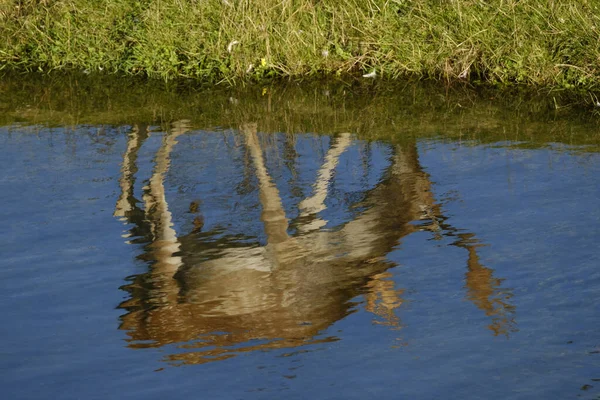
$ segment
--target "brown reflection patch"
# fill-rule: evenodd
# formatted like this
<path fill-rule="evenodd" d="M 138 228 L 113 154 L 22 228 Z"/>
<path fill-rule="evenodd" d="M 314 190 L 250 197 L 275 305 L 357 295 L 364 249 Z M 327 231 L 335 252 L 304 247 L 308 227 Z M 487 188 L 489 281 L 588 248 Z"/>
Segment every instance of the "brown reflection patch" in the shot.
<path fill-rule="evenodd" d="M 149 263 L 149 271 L 136 277 L 124 288 L 132 297 L 119 306 L 128 312 L 121 317 L 121 329 L 127 330 L 129 347 L 140 348 L 175 345 L 183 351 L 165 357 L 168 361 L 178 364 L 201 363 L 226 359 L 240 353 L 259 350 L 289 348 L 338 340 L 318 337 L 331 325 L 355 311 L 354 299 L 361 294 L 365 296 L 365 309 L 376 316 L 376 322 L 397 329 L 402 326 L 396 312 L 402 304 L 402 290 L 395 287 L 389 268 L 395 266 L 385 258 L 405 236 L 417 230 L 442 231 L 439 206 L 434 203 L 429 177 L 419 165 L 416 143 L 390 146 L 390 162 L 378 184 L 365 192 L 359 205 L 361 212 L 335 230 L 321 230 L 326 223 L 319 214 L 325 207 L 328 188 L 341 154 L 351 145 L 351 134 L 342 134 L 334 138 L 313 186 L 313 195 L 299 203 L 300 216 L 292 222 L 287 218 L 280 193 L 269 174 L 256 124 L 244 124 L 239 131 L 240 140 L 235 145 L 243 148 L 247 156 L 243 167 L 246 175 L 254 175 L 258 182 L 256 189 L 261 210 L 261 222 L 267 240 L 265 245 L 235 237 L 219 236 L 218 241 L 210 242 L 215 233 L 205 229 L 198 199 L 190 203 L 189 214 L 193 227 L 191 233 L 182 236 L 175 231 L 165 189 L 165 180 L 178 136 L 188 132 L 189 123 L 178 120 L 163 137 L 154 160 L 154 168 L 143 198 L 144 210 L 139 209 L 131 194 L 135 176 L 137 154 L 142 142 L 142 129 L 136 128 L 130 134 L 120 181 L 122 193 L 116 209 L 129 211 L 115 213 L 134 225 L 129 234 L 144 232 L 143 238 L 147 241 L 142 259 Z M 499 301 L 500 280 L 493 278 L 492 271 L 480 264 L 472 238 L 465 235 L 458 245 L 469 250 L 467 281 L 468 298 L 493 319 L 492 328 L 496 334 L 504 333 L 503 312 L 509 309 L 509 305 Z M 430 221 L 417 227 L 410 223 L 416 220 Z M 289 234 L 289 226 L 297 228 L 297 234 Z M 287 159 L 295 154 L 288 149 Z"/>

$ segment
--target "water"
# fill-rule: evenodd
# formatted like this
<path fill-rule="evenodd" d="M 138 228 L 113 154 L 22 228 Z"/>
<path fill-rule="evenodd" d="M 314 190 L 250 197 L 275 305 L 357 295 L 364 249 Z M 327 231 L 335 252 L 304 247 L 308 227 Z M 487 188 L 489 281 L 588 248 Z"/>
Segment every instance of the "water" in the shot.
<path fill-rule="evenodd" d="M 500 103 L 486 95 L 438 93 L 429 88 L 381 94 L 349 93 L 273 88 L 242 93 L 182 94 L 161 91 L 123 94 L 119 83 L 113 91 L 81 89 L 86 80 L 66 86 L 5 84 L 0 146 L 1 281 L 0 386 L 6 398 L 145 398 L 186 397 L 214 399 L 314 398 L 327 399 L 380 398 L 555 399 L 600 397 L 600 251 L 600 159 L 596 121 L 581 114 L 554 112 L 533 98 L 525 110 Z"/>

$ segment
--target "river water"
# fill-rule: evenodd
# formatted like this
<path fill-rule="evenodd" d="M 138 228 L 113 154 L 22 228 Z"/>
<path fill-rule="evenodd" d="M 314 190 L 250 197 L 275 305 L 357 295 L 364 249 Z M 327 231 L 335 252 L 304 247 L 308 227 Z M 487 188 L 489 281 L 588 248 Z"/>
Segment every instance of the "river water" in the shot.
<path fill-rule="evenodd" d="M 2 84 L 0 143 L 1 286 L 0 387 L 6 399 L 196 398 L 201 399 L 442 399 L 595 399 L 600 397 L 600 139 L 598 121 L 589 111 L 556 109 L 556 100 L 407 86 L 386 91 L 347 87 L 253 87 L 235 92 L 180 91 L 119 82 L 104 87 L 81 79 L 53 81 L 22 78 Z"/>

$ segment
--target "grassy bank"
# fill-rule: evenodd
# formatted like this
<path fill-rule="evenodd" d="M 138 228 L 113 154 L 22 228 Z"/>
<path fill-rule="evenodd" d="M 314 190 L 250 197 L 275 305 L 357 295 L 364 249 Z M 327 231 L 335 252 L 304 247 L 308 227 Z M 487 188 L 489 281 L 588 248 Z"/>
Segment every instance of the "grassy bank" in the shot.
<path fill-rule="evenodd" d="M 600 87 L 600 0 L 211 0 L 113 0 L 108 2 L 93 0 L 0 0 L 0 66 L 5 69 L 28 70 L 72 70 L 92 72 L 137 74 L 167 79 L 185 77 L 213 83 L 224 81 L 231 83 L 275 77 L 305 77 L 329 75 L 356 76 L 375 72 L 378 78 L 391 79 L 407 76 L 500 84 L 529 84 L 543 87 L 596 90 Z"/>

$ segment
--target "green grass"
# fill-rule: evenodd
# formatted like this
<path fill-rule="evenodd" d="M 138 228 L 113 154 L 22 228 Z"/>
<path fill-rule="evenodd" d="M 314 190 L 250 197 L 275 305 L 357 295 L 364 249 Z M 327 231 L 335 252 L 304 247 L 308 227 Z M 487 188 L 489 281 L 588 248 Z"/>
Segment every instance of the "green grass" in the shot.
<path fill-rule="evenodd" d="M 63 0 L 0 0 L 0 68 L 24 71 L 70 70 L 141 75 L 166 79 L 191 78 L 210 83 L 259 81 L 277 77 L 357 76 L 376 71 L 378 78 L 395 79 L 408 76 L 452 81 L 461 79 L 499 85 L 522 84 L 556 88 L 597 90 L 600 82 L 600 0 L 139 0 L 135 1 Z"/>

